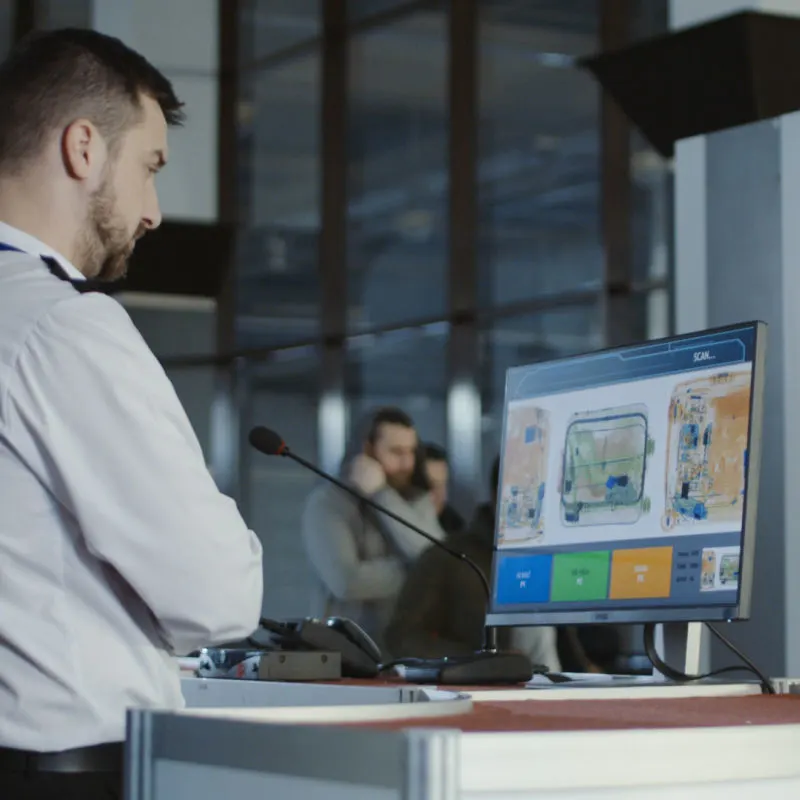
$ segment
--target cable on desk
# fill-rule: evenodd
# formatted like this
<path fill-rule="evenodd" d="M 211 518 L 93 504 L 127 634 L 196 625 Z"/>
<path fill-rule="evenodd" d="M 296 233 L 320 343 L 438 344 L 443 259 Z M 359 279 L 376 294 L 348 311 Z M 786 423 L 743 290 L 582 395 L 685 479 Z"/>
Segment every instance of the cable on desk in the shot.
<path fill-rule="evenodd" d="M 644 626 L 644 643 L 646 655 L 655 669 L 670 680 L 680 683 L 692 682 L 733 672 L 746 671 L 758 677 L 763 694 L 775 694 L 775 691 L 769 679 L 764 674 L 743 652 L 712 625 L 706 622 L 705 627 L 720 641 L 743 662 L 743 666 L 729 666 L 698 675 L 689 675 L 674 668 L 663 661 L 657 651 L 655 644 L 655 623 L 649 623 Z"/>

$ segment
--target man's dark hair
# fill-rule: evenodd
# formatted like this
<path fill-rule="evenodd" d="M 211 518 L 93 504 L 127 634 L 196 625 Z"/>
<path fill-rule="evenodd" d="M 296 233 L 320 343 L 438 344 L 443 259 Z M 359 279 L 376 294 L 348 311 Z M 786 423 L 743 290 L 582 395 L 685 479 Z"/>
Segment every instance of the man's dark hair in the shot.
<path fill-rule="evenodd" d="M 138 121 L 142 112 L 141 96 L 149 96 L 158 103 L 169 125 L 180 125 L 183 120 L 182 104 L 178 99 L 169 80 L 142 56 L 116 39 L 88 29 L 63 29 L 32 34 L 21 41 L 0 67 L 0 172 L 16 172 L 25 162 L 41 153 L 50 134 L 77 119 L 86 118 L 96 126 L 112 151 L 123 133 Z"/>
<path fill-rule="evenodd" d="M 426 460 L 430 461 L 443 462 L 447 463 L 448 461 L 446 449 L 434 443 L 425 443 L 423 446 L 424 453 Z"/>
<path fill-rule="evenodd" d="M 371 444 L 375 444 L 380 434 L 381 427 L 386 424 L 396 425 L 407 428 L 413 429 L 415 426 L 413 420 L 407 413 L 396 407 L 383 407 L 376 410 L 371 417 L 371 421 L 367 435 L 367 441 Z"/>

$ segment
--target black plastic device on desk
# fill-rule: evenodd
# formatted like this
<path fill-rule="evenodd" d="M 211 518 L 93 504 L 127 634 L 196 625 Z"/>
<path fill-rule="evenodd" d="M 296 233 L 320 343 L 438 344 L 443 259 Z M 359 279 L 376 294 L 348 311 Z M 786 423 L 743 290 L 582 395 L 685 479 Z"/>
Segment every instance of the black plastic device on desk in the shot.
<path fill-rule="evenodd" d="M 340 617 L 332 617 L 324 620 L 309 618 L 287 622 L 280 622 L 261 618 L 259 631 L 250 638 L 252 645 L 287 651 L 318 651 L 339 653 L 341 657 L 342 673 L 343 677 L 364 678 L 376 677 L 380 669 L 381 653 L 378 647 L 366 633 L 354 621 Z M 268 641 L 261 642 L 261 631 L 268 633 Z"/>
<path fill-rule="evenodd" d="M 475 653 L 461 656 L 430 659 L 402 658 L 383 665 L 380 669 L 402 666 L 405 670 L 404 678 L 410 682 L 435 683 L 445 685 L 517 684 L 529 681 L 534 674 L 549 674 L 546 667 L 533 664 L 525 654 L 516 652 L 502 652 L 497 649 L 494 628 L 486 628 L 484 649 Z M 256 427 L 249 432 L 249 443 L 257 450 L 265 455 L 288 457 L 343 490 L 364 504 L 393 519 L 416 533 L 470 567 L 480 579 L 488 605 L 491 595 L 487 579 L 478 565 L 464 554 L 446 545 L 395 513 L 291 451 L 281 437 L 274 431 L 264 427 Z M 347 622 L 366 636 L 353 622 Z"/>
<path fill-rule="evenodd" d="M 325 619 L 308 618 L 284 621 L 261 618 L 258 629 L 246 639 L 223 644 L 217 647 L 205 648 L 197 653 L 201 660 L 198 677 L 217 678 L 256 678 L 260 680 L 307 681 L 331 680 L 343 677 L 358 678 L 373 678 L 378 675 L 382 658 L 379 648 L 362 629 L 351 620 L 339 616 Z"/>

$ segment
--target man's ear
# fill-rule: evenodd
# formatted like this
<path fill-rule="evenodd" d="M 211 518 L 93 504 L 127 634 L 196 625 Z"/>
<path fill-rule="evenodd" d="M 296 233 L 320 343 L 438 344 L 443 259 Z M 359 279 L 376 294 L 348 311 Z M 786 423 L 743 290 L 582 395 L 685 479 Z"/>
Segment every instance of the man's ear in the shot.
<path fill-rule="evenodd" d="M 85 119 L 78 119 L 69 124 L 65 129 L 62 138 L 62 155 L 65 167 L 69 175 L 76 180 L 85 181 L 89 180 L 93 173 L 96 173 L 105 157 L 105 145 L 96 127 L 89 121 Z"/>

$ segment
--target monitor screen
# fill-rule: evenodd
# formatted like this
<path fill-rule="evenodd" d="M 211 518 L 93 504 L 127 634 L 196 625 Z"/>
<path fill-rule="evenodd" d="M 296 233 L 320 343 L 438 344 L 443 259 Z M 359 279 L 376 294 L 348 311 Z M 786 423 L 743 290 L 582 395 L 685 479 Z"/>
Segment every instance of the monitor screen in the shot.
<path fill-rule="evenodd" d="M 743 619 L 748 617 L 754 541 L 766 327 L 762 322 L 748 324 L 513 369 L 507 372 L 489 625 L 559 624 Z"/>

